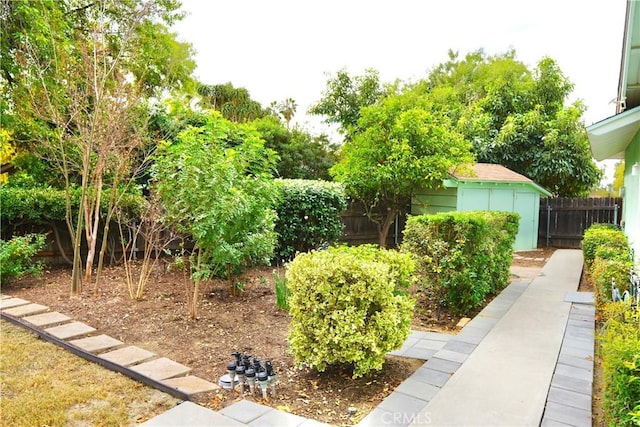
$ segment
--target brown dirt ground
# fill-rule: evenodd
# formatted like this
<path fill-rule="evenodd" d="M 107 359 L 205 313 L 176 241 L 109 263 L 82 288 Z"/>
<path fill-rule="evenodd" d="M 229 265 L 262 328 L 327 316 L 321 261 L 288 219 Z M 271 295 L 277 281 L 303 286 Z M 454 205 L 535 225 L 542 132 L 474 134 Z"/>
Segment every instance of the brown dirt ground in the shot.
<path fill-rule="evenodd" d="M 146 286 L 143 299 L 138 301 L 130 299 L 123 267 L 115 266 L 105 269 L 97 294 L 93 284 L 85 284 L 84 292 L 78 296 L 70 296 L 70 271 L 66 268 L 49 268 L 41 278 L 26 278 L 3 287 L 2 292 L 47 306 L 97 328 L 99 332 L 167 357 L 192 368 L 195 375 L 215 383 L 226 371 L 226 362 L 233 360 L 231 353 L 236 351 L 271 360 L 278 374 L 277 396 L 264 401 L 258 397 L 243 396 L 248 399 L 302 416 L 335 425 L 353 425 L 367 414 L 424 362 L 420 360 L 388 356 L 382 371 L 355 379 L 345 369 L 333 368 L 321 374 L 303 367 L 295 366 L 292 356 L 288 353 L 287 336 L 290 316 L 276 307 L 273 277 L 274 268 L 255 268 L 242 277 L 244 292 L 239 296 L 229 296 L 226 283 L 211 281 L 202 292 L 197 320 L 189 320 L 187 305 L 187 288 L 182 274 L 161 269 L 154 272 Z M 418 330 L 431 330 L 454 333 L 460 317 L 437 309 L 425 293 L 413 291 L 417 303 L 412 328 Z M 197 396 L 196 403 L 217 410 L 244 398 L 225 389 Z M 514 265 L 542 267 L 554 249 L 542 249 L 537 251 L 521 252 L 514 259 Z M 348 407 L 356 407 L 356 414 L 349 415 Z M 477 313 L 467 313 L 466 317 L 472 317 Z"/>

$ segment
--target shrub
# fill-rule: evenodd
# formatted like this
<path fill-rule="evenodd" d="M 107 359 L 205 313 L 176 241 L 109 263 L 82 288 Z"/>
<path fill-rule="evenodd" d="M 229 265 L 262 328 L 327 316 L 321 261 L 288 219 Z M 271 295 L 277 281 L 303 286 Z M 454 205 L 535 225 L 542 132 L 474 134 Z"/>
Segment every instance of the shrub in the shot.
<path fill-rule="evenodd" d="M 597 255 L 598 248 L 600 250 L 600 256 L 610 259 L 630 259 L 630 253 L 628 241 L 624 232 L 613 227 L 594 224 L 584 232 L 582 244 L 583 255 L 586 268 L 589 272 Z"/>
<path fill-rule="evenodd" d="M 617 260 L 613 260 L 602 258 L 596 258 L 592 264 L 590 276 L 595 286 L 596 302 L 600 305 L 612 301 L 612 279 L 615 280 L 616 285 L 621 294 L 629 285 L 629 274 L 632 264 L 630 260 L 625 261 Z"/>
<path fill-rule="evenodd" d="M 441 304 L 446 305 L 455 313 L 462 314 L 481 306 L 487 295 L 498 291 L 507 285 L 510 277 L 510 267 L 513 255 L 513 244 L 517 233 L 519 216 L 515 213 L 501 212 L 451 212 L 434 215 L 425 215 L 410 217 L 405 228 L 404 235 L 403 250 L 410 252 L 416 259 L 423 286 L 429 289 L 439 300 Z"/>
<path fill-rule="evenodd" d="M 34 263 L 32 257 L 38 253 L 45 245 L 45 235 L 41 234 L 30 234 L 25 236 L 17 236 L 8 241 L 0 240 L 0 283 L 5 284 L 16 278 L 19 279 L 28 274 L 40 274 L 42 270 L 42 265 L 40 262 Z"/>
<path fill-rule="evenodd" d="M 342 235 L 343 225 L 340 215 L 347 207 L 344 189 L 340 184 L 322 181 L 285 179 L 277 181 L 281 194 L 280 200 L 276 206 L 277 218 L 275 225 L 275 230 L 278 235 L 278 243 L 275 252 L 275 258 L 278 262 L 292 260 L 297 253 L 306 252 L 312 249 L 316 249 L 325 243 L 334 243 Z"/>
<path fill-rule="evenodd" d="M 3 224 L 27 220 L 39 223 L 46 223 L 50 221 L 65 221 L 66 211 L 66 198 L 65 191 L 48 187 L 25 188 L 9 186 L 0 186 L 0 204 L 2 208 L 0 212 L 0 219 Z M 137 193 L 126 193 L 120 200 L 120 207 L 124 212 L 128 212 L 133 215 L 141 213 L 145 203 L 143 196 Z M 71 199 L 72 209 L 77 212 L 80 202 L 81 193 L 79 188 L 71 188 Z M 101 200 L 104 213 L 110 197 L 111 189 L 105 189 Z"/>
<path fill-rule="evenodd" d="M 608 303 L 603 309 L 604 326 L 599 336 L 604 384 L 603 407 L 606 425 L 625 426 L 638 425 L 638 409 L 640 409 L 640 312 L 632 307 L 627 303 Z"/>
<path fill-rule="evenodd" d="M 407 296 L 395 292 L 404 286 L 405 272 L 411 271 L 412 260 L 407 254 L 381 249 L 379 255 L 374 255 L 372 247 L 362 248 L 330 248 L 324 251 L 299 254 L 287 267 L 288 285 L 291 293 L 289 301 L 291 320 L 289 336 L 291 351 L 297 363 L 305 363 L 321 372 L 331 365 L 345 364 L 352 368 L 354 377 L 362 376 L 372 370 L 381 370 L 386 353 L 400 347 L 409 334 L 414 301 Z"/>

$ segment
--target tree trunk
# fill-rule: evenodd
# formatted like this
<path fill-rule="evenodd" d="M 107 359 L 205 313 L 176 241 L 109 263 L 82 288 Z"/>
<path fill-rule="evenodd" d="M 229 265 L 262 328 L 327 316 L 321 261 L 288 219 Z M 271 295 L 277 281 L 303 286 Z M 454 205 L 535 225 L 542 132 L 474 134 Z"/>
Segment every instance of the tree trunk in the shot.
<path fill-rule="evenodd" d="M 398 208 L 388 208 L 386 215 L 383 222 L 379 227 L 379 246 L 386 249 L 386 242 L 389 230 L 395 219 L 398 213 Z"/>

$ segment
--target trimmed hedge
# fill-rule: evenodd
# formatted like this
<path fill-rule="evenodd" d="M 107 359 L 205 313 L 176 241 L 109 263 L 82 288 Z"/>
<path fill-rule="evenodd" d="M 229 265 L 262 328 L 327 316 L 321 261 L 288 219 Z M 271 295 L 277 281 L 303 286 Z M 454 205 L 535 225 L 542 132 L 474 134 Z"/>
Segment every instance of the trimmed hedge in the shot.
<path fill-rule="evenodd" d="M 604 326 L 599 336 L 600 348 L 604 386 L 604 392 L 602 401 L 606 426 L 635 426 L 640 425 L 640 310 L 631 307 L 628 303 L 607 303 L 603 308 Z"/>
<path fill-rule="evenodd" d="M 317 252 L 301 253 L 287 266 L 287 284 L 290 292 L 289 307 L 291 318 L 289 337 L 291 352 L 298 364 L 304 363 L 321 372 L 331 365 L 347 365 L 353 369 L 353 377 L 359 377 L 373 370 L 381 370 L 386 353 L 402 346 L 409 334 L 414 303 L 412 299 L 396 291 L 405 287 L 412 271 L 413 261 L 408 254 L 369 247 L 339 247 Z"/>
<path fill-rule="evenodd" d="M 0 186 L 0 220 L 5 224 L 20 221 L 31 221 L 37 223 L 45 223 L 51 221 L 65 221 L 66 209 L 66 191 L 49 187 L 25 188 L 5 186 Z M 145 202 L 143 195 L 127 193 L 123 197 L 120 203 L 121 208 L 134 214 L 140 213 Z M 81 192 L 79 188 L 72 188 L 71 193 L 72 208 L 77 211 L 80 202 Z M 106 209 L 111 189 L 105 189 L 102 198 L 102 208 Z"/>
<path fill-rule="evenodd" d="M 346 197 L 344 189 L 340 184 L 317 180 L 300 180 L 281 179 L 275 180 L 281 192 L 280 200 L 275 208 L 277 215 L 275 230 L 278 235 L 278 243 L 275 253 L 275 259 L 278 263 L 293 259 L 296 254 L 315 249 L 326 243 L 334 243 L 341 237 L 343 230 L 343 225 L 340 215 L 347 207 Z"/>
<path fill-rule="evenodd" d="M 630 249 L 626 235 L 620 230 L 615 227 L 608 224 L 594 224 L 584 231 L 582 245 L 583 255 L 586 268 L 590 270 L 594 261 L 597 257 L 605 259 L 625 261 L 630 259 Z M 600 253 L 595 252 L 600 251 Z"/>
<path fill-rule="evenodd" d="M 482 305 L 486 297 L 501 290 L 509 283 L 511 262 L 513 258 L 513 246 L 518 230 L 519 214 L 510 212 L 482 211 L 469 211 L 465 212 L 453 212 L 409 217 L 404 233 L 403 250 L 411 253 L 416 259 L 422 285 L 432 291 L 442 304 L 448 306 L 454 313 L 465 314 Z"/>
<path fill-rule="evenodd" d="M 616 281 L 616 286 L 621 294 L 628 288 L 630 270 L 633 265 L 631 258 L 631 253 L 627 238 L 623 231 L 614 226 L 606 224 L 594 224 L 585 231 L 582 246 L 586 270 L 595 286 L 595 295 L 598 306 L 612 301 L 612 279 Z"/>

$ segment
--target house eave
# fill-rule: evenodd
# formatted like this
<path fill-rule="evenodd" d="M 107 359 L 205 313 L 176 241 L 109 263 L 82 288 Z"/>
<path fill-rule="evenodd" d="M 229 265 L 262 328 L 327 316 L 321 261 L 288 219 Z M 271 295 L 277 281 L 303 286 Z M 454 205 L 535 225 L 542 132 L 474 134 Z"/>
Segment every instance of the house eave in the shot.
<path fill-rule="evenodd" d="M 631 142 L 633 138 L 640 128 L 640 106 L 608 118 L 587 127 L 586 129 L 593 156 L 596 160 L 601 161 L 607 159 L 619 159 L 624 158 L 624 154 L 627 147 Z"/>

